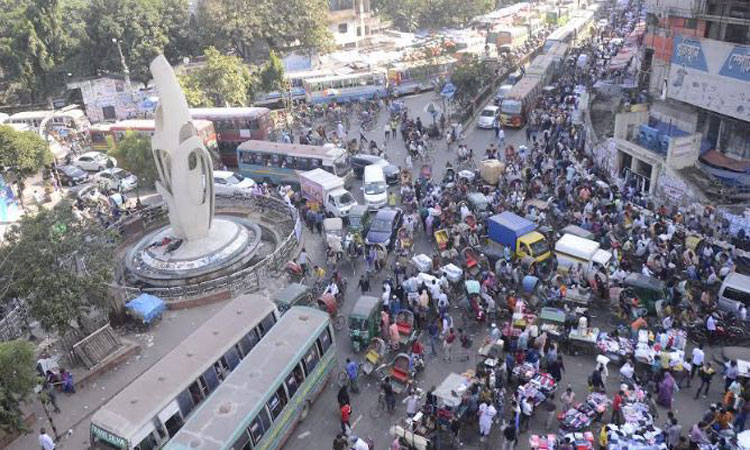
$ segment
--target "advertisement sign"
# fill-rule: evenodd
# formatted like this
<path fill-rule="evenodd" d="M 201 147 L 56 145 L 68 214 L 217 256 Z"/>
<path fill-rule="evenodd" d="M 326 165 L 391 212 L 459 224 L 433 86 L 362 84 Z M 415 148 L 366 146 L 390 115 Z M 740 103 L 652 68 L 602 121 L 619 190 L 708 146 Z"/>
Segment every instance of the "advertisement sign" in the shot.
<path fill-rule="evenodd" d="M 667 97 L 745 121 L 750 121 L 750 46 L 746 46 L 706 39 L 694 39 L 675 35 L 667 92 Z"/>

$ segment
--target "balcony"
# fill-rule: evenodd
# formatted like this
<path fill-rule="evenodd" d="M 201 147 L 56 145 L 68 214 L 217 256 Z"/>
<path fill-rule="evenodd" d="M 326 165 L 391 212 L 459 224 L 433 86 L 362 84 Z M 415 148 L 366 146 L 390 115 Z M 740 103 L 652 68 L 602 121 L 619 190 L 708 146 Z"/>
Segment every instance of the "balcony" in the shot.
<path fill-rule="evenodd" d="M 645 0 L 645 8 L 647 12 L 654 14 L 658 16 L 662 15 L 683 17 L 688 18 L 695 18 L 699 15 L 705 13 L 706 9 L 706 0 Z"/>

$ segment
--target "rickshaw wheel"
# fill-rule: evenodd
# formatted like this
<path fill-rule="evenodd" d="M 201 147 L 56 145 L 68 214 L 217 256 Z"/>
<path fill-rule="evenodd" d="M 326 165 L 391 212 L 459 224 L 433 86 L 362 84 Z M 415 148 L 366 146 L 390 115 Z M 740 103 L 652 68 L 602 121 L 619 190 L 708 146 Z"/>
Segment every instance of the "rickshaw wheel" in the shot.
<path fill-rule="evenodd" d="M 348 384 L 348 377 L 346 373 L 347 372 L 341 371 L 337 376 L 336 380 L 339 387 L 342 387 Z"/>
<path fill-rule="evenodd" d="M 345 324 L 345 319 L 343 315 L 341 314 L 337 314 L 333 321 L 333 323 L 335 330 L 340 330 L 344 328 Z"/>

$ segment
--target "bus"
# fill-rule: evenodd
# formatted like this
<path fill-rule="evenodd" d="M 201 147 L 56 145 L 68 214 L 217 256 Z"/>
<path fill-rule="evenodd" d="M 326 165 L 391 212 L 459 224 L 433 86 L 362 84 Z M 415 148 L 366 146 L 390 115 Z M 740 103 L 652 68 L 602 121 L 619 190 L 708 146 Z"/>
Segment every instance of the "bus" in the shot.
<path fill-rule="evenodd" d="M 327 312 L 303 306 L 294 306 L 281 317 L 278 323 L 250 353 L 205 404 L 201 406 L 176 435 L 164 446 L 163 450 L 272 450 L 281 448 L 299 422 L 309 414 L 312 403 L 325 387 L 329 378 L 337 367 L 334 333 Z"/>
<path fill-rule="evenodd" d="M 552 45 L 546 55 L 550 58 L 555 62 L 555 70 L 557 70 L 563 66 L 568 52 L 569 46 L 564 43 L 556 43 Z"/>
<path fill-rule="evenodd" d="M 448 56 L 444 56 L 426 60 L 393 63 L 388 70 L 388 85 L 396 95 L 403 95 L 417 93 L 428 90 L 434 89 L 441 79 L 447 79 L 449 78 L 455 64 L 455 59 Z"/>
<path fill-rule="evenodd" d="M 46 117 L 51 117 L 46 124 L 50 127 L 64 127 L 71 128 L 79 132 L 84 132 L 88 130 L 91 125 L 87 117 L 83 111 L 79 109 L 73 108 L 73 109 L 33 111 L 19 112 L 8 117 L 6 123 L 25 124 L 32 128 L 38 129 Z"/>
<path fill-rule="evenodd" d="M 227 108 L 190 108 L 192 119 L 200 119 L 212 121 L 217 136 L 218 150 L 222 163 L 230 167 L 237 167 L 236 150 L 239 144 L 248 140 L 264 140 L 268 138 L 273 126 L 269 108 L 261 107 L 231 107 Z"/>
<path fill-rule="evenodd" d="M 243 176 L 251 178 L 257 182 L 280 184 L 299 185 L 299 172 L 321 168 L 344 179 L 346 187 L 351 186 L 354 177 L 347 150 L 330 145 L 324 146 L 318 146 L 250 140 L 243 143 L 237 148 L 237 158 L 239 162 L 239 171 Z"/>
<path fill-rule="evenodd" d="M 533 109 L 536 99 L 542 91 L 544 84 L 540 78 L 534 77 L 524 77 L 507 93 L 501 105 L 500 116 L 500 120 L 503 125 L 515 128 L 521 128 L 525 125 L 528 114 Z"/>
<path fill-rule="evenodd" d="M 515 49 L 521 47 L 529 39 L 529 32 L 528 28 L 524 26 L 518 27 L 508 27 L 500 29 L 497 32 L 496 45 L 499 47 L 504 45 L 508 45 Z"/>
<path fill-rule="evenodd" d="M 314 104 L 336 102 L 340 103 L 380 97 L 387 95 L 386 72 L 378 70 L 376 71 L 362 72 L 343 75 L 337 75 L 309 78 L 302 81 L 305 92 L 307 103 Z"/>
<path fill-rule="evenodd" d="M 553 58 L 547 55 L 540 55 L 535 58 L 526 70 L 526 77 L 534 77 L 539 78 L 544 86 L 550 83 L 555 74 L 556 62 Z"/>
<path fill-rule="evenodd" d="M 167 354 L 106 403 L 93 415 L 90 430 L 90 441 L 94 449 L 107 449 L 151 450 L 158 448 L 173 437 L 195 411 L 198 405 L 206 401 L 268 333 L 273 329 L 280 316 L 273 302 L 257 295 L 245 295 L 234 299 Z"/>
<path fill-rule="evenodd" d="M 574 38 L 574 33 L 572 28 L 564 26 L 557 29 L 550 34 L 545 41 L 543 49 L 544 53 L 548 52 L 551 47 L 557 43 L 570 44 Z"/>
<path fill-rule="evenodd" d="M 91 138 L 91 149 L 104 152 L 116 149 L 120 143 L 125 137 L 130 132 L 146 136 L 153 136 L 155 129 L 155 121 L 152 119 L 137 119 L 120 121 L 110 124 L 98 124 L 92 125 L 89 131 Z M 194 120 L 193 122 L 196 128 L 198 135 L 206 147 L 211 153 L 216 154 L 218 150 L 216 133 L 212 122 L 205 120 Z"/>
<path fill-rule="evenodd" d="M 288 72 L 284 72 L 284 78 L 289 88 L 289 92 L 292 102 L 302 102 L 306 101 L 305 92 L 302 81 L 306 79 L 330 75 L 330 71 L 316 69 L 311 70 Z M 255 104 L 255 106 L 272 106 L 282 103 L 282 92 L 278 91 L 272 91 L 272 92 L 261 94 Z"/>

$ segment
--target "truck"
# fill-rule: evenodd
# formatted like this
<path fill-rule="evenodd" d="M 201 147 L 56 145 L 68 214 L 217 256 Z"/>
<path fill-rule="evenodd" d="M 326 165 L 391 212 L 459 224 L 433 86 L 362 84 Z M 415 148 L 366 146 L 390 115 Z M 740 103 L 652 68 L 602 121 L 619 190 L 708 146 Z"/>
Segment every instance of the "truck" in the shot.
<path fill-rule="evenodd" d="M 526 257 L 531 257 L 537 262 L 542 262 L 549 258 L 551 254 L 549 246 L 544 236 L 536 230 L 536 224 L 509 211 L 491 216 L 488 220 L 488 238 L 491 243 L 505 247 L 509 247 L 515 257 L 522 259 Z"/>
<path fill-rule="evenodd" d="M 357 202 L 350 192 L 344 188 L 345 180 L 320 168 L 300 173 L 299 177 L 302 196 L 310 202 L 315 203 L 326 212 L 336 217 L 346 217 L 349 211 Z"/>
<path fill-rule="evenodd" d="M 596 241 L 570 233 L 566 233 L 555 243 L 555 252 L 558 262 L 558 272 L 567 272 L 575 265 L 580 267 L 586 280 L 592 281 L 597 272 L 601 272 L 605 281 L 609 272 L 609 265 L 613 258 L 612 253 L 600 248 L 600 243 Z M 571 231 L 570 226 L 565 228 Z"/>

